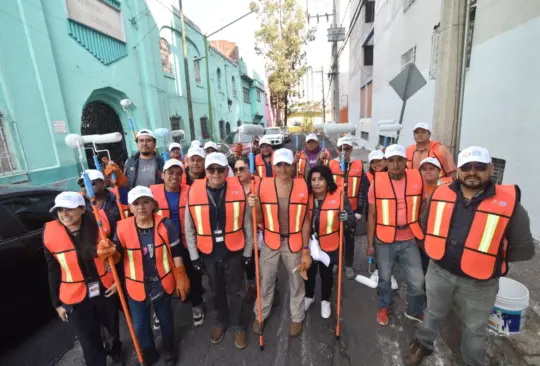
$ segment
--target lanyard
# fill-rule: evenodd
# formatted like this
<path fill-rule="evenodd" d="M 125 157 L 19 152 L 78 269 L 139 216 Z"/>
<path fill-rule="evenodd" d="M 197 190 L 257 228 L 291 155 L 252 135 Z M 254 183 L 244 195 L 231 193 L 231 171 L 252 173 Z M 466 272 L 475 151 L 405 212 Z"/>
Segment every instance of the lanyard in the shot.
<path fill-rule="evenodd" d="M 219 195 L 219 199 L 217 203 L 215 201 L 212 193 L 210 189 L 210 188 L 207 187 L 207 193 L 209 200 L 211 203 L 215 208 L 215 213 L 216 225 L 218 230 L 220 229 L 219 216 L 219 211 L 221 204 L 223 200 L 223 196 L 225 191 L 225 187 L 222 188 Z"/>

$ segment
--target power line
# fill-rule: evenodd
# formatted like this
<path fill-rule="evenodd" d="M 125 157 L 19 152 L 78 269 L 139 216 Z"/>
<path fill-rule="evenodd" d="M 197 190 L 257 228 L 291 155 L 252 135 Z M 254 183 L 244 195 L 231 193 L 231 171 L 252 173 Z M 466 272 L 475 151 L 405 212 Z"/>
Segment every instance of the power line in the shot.
<path fill-rule="evenodd" d="M 349 0 L 349 1 L 345 9 L 343 17 L 340 23 L 340 28 L 343 24 L 344 19 L 345 21 L 345 17 L 347 13 L 347 12 L 352 0 Z"/>

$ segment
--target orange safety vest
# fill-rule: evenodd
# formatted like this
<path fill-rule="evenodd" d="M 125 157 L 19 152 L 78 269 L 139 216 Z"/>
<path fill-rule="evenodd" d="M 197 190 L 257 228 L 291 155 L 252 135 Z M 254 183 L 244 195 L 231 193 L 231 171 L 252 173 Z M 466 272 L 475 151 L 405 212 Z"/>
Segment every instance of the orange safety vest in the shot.
<path fill-rule="evenodd" d="M 232 252 L 236 252 L 242 250 L 245 244 L 245 238 L 243 229 L 246 200 L 244 188 L 236 177 L 231 177 L 226 180 L 225 203 L 225 212 L 223 236 L 227 249 Z M 200 251 L 205 254 L 211 254 L 213 250 L 214 230 L 211 225 L 210 214 L 210 205 L 208 197 L 206 180 L 196 180 L 191 187 L 188 193 L 188 198 L 187 205 L 196 229 L 197 241 L 197 246 Z"/>
<path fill-rule="evenodd" d="M 515 185 L 496 185 L 495 196 L 483 200 L 477 209 L 471 226 L 462 230 L 469 230 L 461 259 L 461 268 L 464 273 L 473 278 L 481 280 L 486 280 L 492 278 L 499 260 L 502 264 L 502 274 L 507 273 L 505 236 L 508 224 L 516 206 L 517 194 Z M 457 196 L 456 192 L 447 185 L 440 185 L 434 192 L 431 199 L 424 246 L 428 256 L 436 261 L 444 257 Z"/>
<path fill-rule="evenodd" d="M 366 172 L 366 175 L 368 180 L 370 184 L 371 185 L 373 181 L 374 177 L 373 173 L 371 171 L 367 171 L 369 172 Z"/>
<path fill-rule="evenodd" d="M 333 193 L 328 192 L 319 211 L 319 217 L 318 238 L 321 249 L 326 252 L 329 252 L 337 250 L 339 246 L 339 228 L 340 226 L 338 216 L 340 209 L 341 198 L 342 190 L 339 188 Z M 314 198 L 313 193 L 309 197 L 309 202 L 308 206 L 311 214 L 311 219 L 314 220 L 313 214 Z"/>
<path fill-rule="evenodd" d="M 256 155 L 255 160 L 255 167 L 257 174 L 260 178 L 266 178 L 267 176 L 267 172 L 266 165 L 264 159 L 260 153 Z M 276 175 L 275 169 L 272 166 L 272 176 L 275 177 Z M 270 160 L 272 163 L 273 159 L 273 152 Z"/>
<path fill-rule="evenodd" d="M 171 215 L 169 203 L 166 197 L 166 193 L 164 184 L 160 184 L 158 185 L 151 185 L 150 188 L 153 194 L 154 198 L 158 204 L 158 210 L 157 214 L 163 217 L 170 219 Z M 185 214 L 188 186 L 181 186 L 179 198 L 179 204 L 178 208 L 179 212 L 179 219 L 181 228 L 182 240 L 185 248 L 187 248 L 187 245 L 185 237 Z"/>
<path fill-rule="evenodd" d="M 330 158 L 330 153 L 328 149 L 326 147 L 322 152 L 326 153 L 329 158 L 327 159 L 323 159 L 322 161 L 323 165 L 328 166 L 329 162 L 333 159 Z"/>
<path fill-rule="evenodd" d="M 308 160 L 306 155 L 304 151 L 301 151 L 299 155 L 299 159 L 297 163 L 297 177 L 307 178 L 305 176 L 306 171 L 306 167 L 308 164 Z"/>
<path fill-rule="evenodd" d="M 446 177 L 447 174 L 444 168 L 444 160 L 443 156 L 438 153 L 437 148 L 442 145 L 440 142 L 434 141 L 430 141 L 428 148 L 428 157 L 432 157 L 436 158 L 439 162 L 441 166 L 439 177 Z M 413 166 L 413 156 L 417 149 L 416 144 L 414 144 L 407 147 L 406 151 L 407 161 L 407 168 L 409 169 L 418 168 Z"/>
<path fill-rule="evenodd" d="M 376 223 L 376 236 L 381 242 L 390 244 L 395 241 L 397 229 L 397 218 L 398 214 L 397 205 L 397 198 L 388 172 L 376 172 L 374 179 L 374 188 L 376 211 L 377 216 Z M 406 169 L 404 178 L 406 186 L 405 193 L 405 200 L 407 212 L 407 223 L 417 239 L 422 240 L 424 235 L 419 223 L 420 210 L 423 193 L 423 181 L 420 173 L 418 169 Z"/>
<path fill-rule="evenodd" d="M 79 264 L 76 249 L 65 227 L 59 222 L 55 220 L 45 224 L 44 235 L 44 245 L 60 264 L 61 270 L 61 280 L 59 292 L 59 298 L 62 303 L 66 305 L 73 305 L 81 302 L 87 297 L 87 284 Z M 94 257 L 94 263 L 101 282 L 106 289 L 110 288 L 114 282 L 113 274 L 109 271 L 105 262 L 97 257 Z M 110 225 L 104 212 L 100 210 L 100 214 L 104 229 L 108 234 L 110 231 Z"/>
<path fill-rule="evenodd" d="M 262 180 L 259 189 L 259 195 L 263 217 L 264 241 L 267 246 L 273 250 L 278 250 L 281 245 L 281 235 L 285 235 L 288 236 L 289 248 L 293 253 L 300 251 L 304 245 L 302 234 L 302 229 L 307 211 L 307 207 L 309 196 L 306 181 L 302 178 L 293 179 L 293 185 L 289 200 L 288 211 L 289 215 L 289 232 L 286 234 L 281 234 L 278 216 L 279 212 L 279 201 L 277 195 L 277 188 L 275 178 L 267 178 Z"/>
<path fill-rule="evenodd" d="M 347 185 L 346 194 L 351 204 L 353 211 L 356 210 L 357 206 L 358 195 L 360 191 L 363 172 L 363 164 L 361 160 L 354 160 L 350 163 L 350 167 L 347 176 Z M 340 162 L 336 160 L 330 160 L 329 167 L 334 177 L 334 180 L 340 188 L 342 183 L 344 174 L 341 170 Z"/>
<path fill-rule="evenodd" d="M 118 222 L 117 231 L 117 236 L 124 249 L 124 267 L 126 288 L 129 295 L 134 301 L 145 301 L 146 295 L 144 278 L 143 253 L 134 216 L 129 218 Z M 167 228 L 163 223 L 164 218 L 154 213 L 154 258 L 157 272 L 164 290 L 168 294 L 172 294 L 176 286 L 173 270 L 174 268 Z"/>

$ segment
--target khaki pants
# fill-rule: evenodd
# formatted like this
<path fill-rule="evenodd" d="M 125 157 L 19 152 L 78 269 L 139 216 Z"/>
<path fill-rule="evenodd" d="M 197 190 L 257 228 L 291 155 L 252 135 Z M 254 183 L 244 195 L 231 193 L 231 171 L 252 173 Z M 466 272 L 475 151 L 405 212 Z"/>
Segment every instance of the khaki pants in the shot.
<path fill-rule="evenodd" d="M 303 322 L 305 315 L 304 307 L 305 289 L 304 280 L 298 272 L 292 274 L 292 270 L 300 264 L 301 258 L 301 251 L 297 253 L 292 253 L 289 249 L 288 240 L 282 240 L 280 249 L 275 251 L 263 243 L 260 256 L 261 290 L 261 308 L 263 321 L 269 316 L 271 310 L 277 274 L 279 266 L 279 258 L 281 257 L 287 270 L 290 293 L 290 304 L 291 320 L 294 322 Z M 257 303 L 255 303 L 254 311 L 257 317 Z"/>

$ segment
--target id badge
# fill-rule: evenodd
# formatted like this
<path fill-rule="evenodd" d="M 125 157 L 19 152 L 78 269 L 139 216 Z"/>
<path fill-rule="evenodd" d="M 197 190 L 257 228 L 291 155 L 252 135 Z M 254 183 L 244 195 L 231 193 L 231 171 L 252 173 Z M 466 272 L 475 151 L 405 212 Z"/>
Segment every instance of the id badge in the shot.
<path fill-rule="evenodd" d="M 150 258 L 154 258 L 154 246 L 153 244 L 149 244 L 147 245 L 148 251 L 148 253 Z"/>
<path fill-rule="evenodd" d="M 215 235 L 221 235 L 223 233 L 221 229 L 216 229 L 214 232 Z"/>
<path fill-rule="evenodd" d="M 100 288 L 99 283 L 97 280 L 96 282 L 92 282 L 88 284 L 88 290 L 89 298 L 93 298 L 99 296 L 100 294 Z"/>
<path fill-rule="evenodd" d="M 217 236 L 215 239 L 217 243 L 220 243 L 224 241 L 224 237 L 222 236 Z"/>

